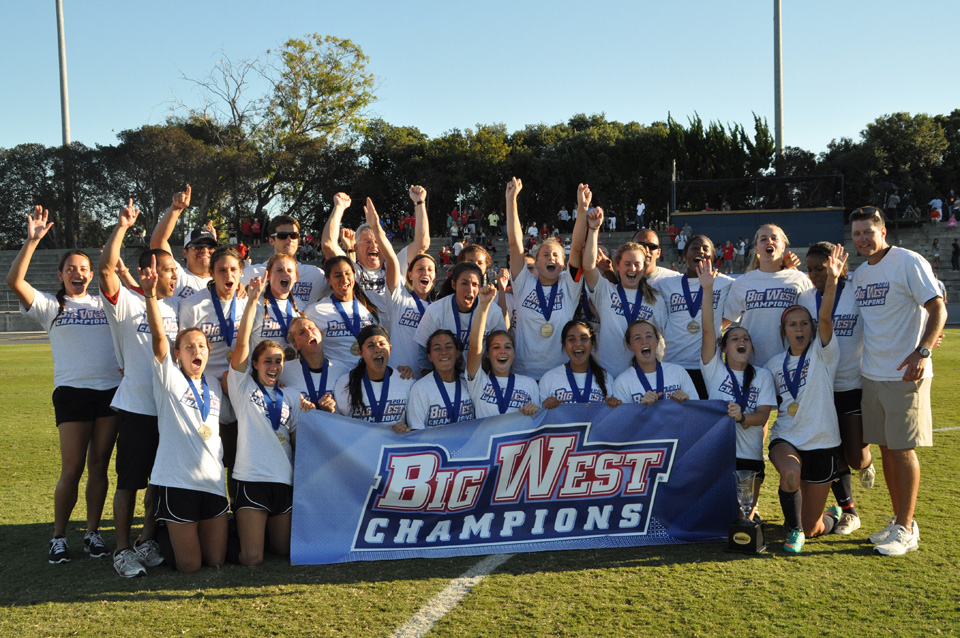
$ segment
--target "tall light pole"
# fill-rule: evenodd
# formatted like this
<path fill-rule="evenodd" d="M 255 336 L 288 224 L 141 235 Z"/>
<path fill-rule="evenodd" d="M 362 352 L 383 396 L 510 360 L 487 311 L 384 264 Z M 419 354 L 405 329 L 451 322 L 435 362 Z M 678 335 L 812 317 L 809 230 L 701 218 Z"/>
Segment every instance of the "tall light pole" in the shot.
<path fill-rule="evenodd" d="M 783 131 L 782 81 L 782 55 L 781 32 L 781 0 L 774 0 L 774 51 L 775 95 L 775 151 L 778 159 L 782 157 L 784 152 Z"/>
<path fill-rule="evenodd" d="M 70 136 L 69 109 L 66 58 L 65 40 L 62 5 L 62 0 L 56 0 L 57 25 L 58 33 L 61 104 L 62 122 L 62 137 L 64 146 L 70 146 Z"/>
<path fill-rule="evenodd" d="M 63 206 L 63 223 L 62 227 L 65 243 L 68 248 L 76 248 L 78 237 L 78 221 L 74 209 L 73 172 L 73 160 L 70 150 L 71 139 L 70 134 L 65 41 L 62 6 L 62 0 L 56 0 L 56 6 L 58 33 L 59 59 L 61 101 L 64 177 Z"/>

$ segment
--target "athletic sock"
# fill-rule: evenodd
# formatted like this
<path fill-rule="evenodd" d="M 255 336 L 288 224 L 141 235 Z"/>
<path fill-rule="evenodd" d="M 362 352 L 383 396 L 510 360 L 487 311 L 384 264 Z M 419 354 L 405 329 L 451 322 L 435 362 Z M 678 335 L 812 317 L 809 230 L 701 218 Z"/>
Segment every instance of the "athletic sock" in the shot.
<path fill-rule="evenodd" d="M 778 488 L 778 494 L 781 506 L 784 516 L 784 524 L 787 529 L 802 529 L 801 524 L 801 509 L 802 501 L 800 491 L 790 492 L 785 492 L 782 488 Z"/>
<path fill-rule="evenodd" d="M 821 533 L 824 535 L 830 534 L 832 530 L 836 525 L 838 521 L 831 515 L 827 513 L 824 513 L 821 518 L 824 526 L 824 531 Z"/>
<path fill-rule="evenodd" d="M 845 513 L 849 513 L 853 515 L 857 515 L 857 513 L 852 493 L 851 471 L 847 468 L 832 484 L 832 490 L 838 504 Z"/>

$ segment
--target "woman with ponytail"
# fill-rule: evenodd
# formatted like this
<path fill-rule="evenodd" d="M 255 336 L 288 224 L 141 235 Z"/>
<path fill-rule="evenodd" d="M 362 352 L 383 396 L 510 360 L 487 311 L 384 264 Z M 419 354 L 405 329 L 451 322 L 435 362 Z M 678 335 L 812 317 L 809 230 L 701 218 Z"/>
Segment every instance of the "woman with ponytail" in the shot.
<path fill-rule="evenodd" d="M 62 284 L 55 296 L 35 290 L 25 279 L 31 259 L 42 238 L 53 225 L 48 219 L 48 212 L 38 205 L 28 217 L 27 237 L 7 276 L 7 284 L 19 299 L 21 312 L 34 319 L 48 332 L 54 361 L 54 387 L 53 400 L 60 441 L 61 470 L 54 496 L 54 535 L 50 543 L 48 559 L 52 565 L 71 561 L 66 538 L 67 526 L 78 496 L 79 485 L 86 463 L 88 478 L 86 490 L 87 530 L 84 540 L 84 551 L 97 559 L 110 553 L 98 531 L 108 486 L 108 467 L 117 433 L 117 414 L 109 407 L 120 378 L 113 343 L 100 297 L 89 296 L 87 288 L 93 277 L 90 258 L 81 251 L 70 251 L 61 258 L 57 275 Z"/>
<path fill-rule="evenodd" d="M 341 376 L 336 382 L 334 396 L 338 413 L 353 418 L 390 427 L 398 434 L 411 431 L 406 422 L 407 403 L 413 384 L 412 380 L 403 378 L 388 365 L 391 353 L 391 346 L 387 330 L 377 325 L 369 325 L 362 329 L 357 339 L 360 357 L 355 367 L 346 375 Z"/>
<path fill-rule="evenodd" d="M 279 343 L 283 351 L 285 361 L 292 361 L 296 354 L 291 344 L 287 339 L 290 324 L 295 317 L 303 315 L 292 293 L 298 278 L 298 264 L 294 258 L 285 254 L 279 253 L 272 256 L 267 262 L 263 283 L 262 299 L 256 307 L 256 313 L 253 317 L 248 348 L 253 351 L 261 343 L 268 340 Z M 296 371 L 294 366 L 286 366 L 282 383 L 286 384 L 293 381 L 293 376 Z"/>

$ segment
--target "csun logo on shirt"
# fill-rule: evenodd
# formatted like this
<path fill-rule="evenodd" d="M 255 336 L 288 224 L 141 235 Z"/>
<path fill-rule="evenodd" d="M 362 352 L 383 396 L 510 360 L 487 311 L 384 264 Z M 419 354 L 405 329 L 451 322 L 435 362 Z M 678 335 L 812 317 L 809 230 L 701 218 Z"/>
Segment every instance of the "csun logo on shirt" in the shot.
<path fill-rule="evenodd" d="M 858 286 L 855 293 L 855 299 L 859 307 L 864 307 L 884 305 L 887 294 L 888 295 L 890 288 L 889 282 L 879 282 L 881 283 L 868 284 L 866 287 Z"/>
<path fill-rule="evenodd" d="M 746 293 L 746 310 L 766 308 L 786 308 L 796 304 L 798 293 L 796 290 L 789 288 L 773 288 L 765 290 L 748 290 Z"/>

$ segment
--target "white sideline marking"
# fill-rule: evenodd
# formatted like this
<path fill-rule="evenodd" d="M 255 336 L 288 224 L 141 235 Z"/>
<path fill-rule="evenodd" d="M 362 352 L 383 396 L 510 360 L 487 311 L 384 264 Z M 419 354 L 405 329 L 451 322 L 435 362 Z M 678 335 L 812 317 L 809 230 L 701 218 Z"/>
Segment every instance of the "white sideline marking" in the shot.
<path fill-rule="evenodd" d="M 960 430 L 960 427 L 949 427 L 947 428 L 939 428 L 931 430 L 934 432 L 940 432 L 953 431 Z"/>
<path fill-rule="evenodd" d="M 449 612 L 478 584 L 488 575 L 509 559 L 514 554 L 495 554 L 487 557 L 479 562 L 453 581 L 425 605 L 408 621 L 393 634 L 393 638 L 421 638 L 429 632 L 437 621 Z"/>

